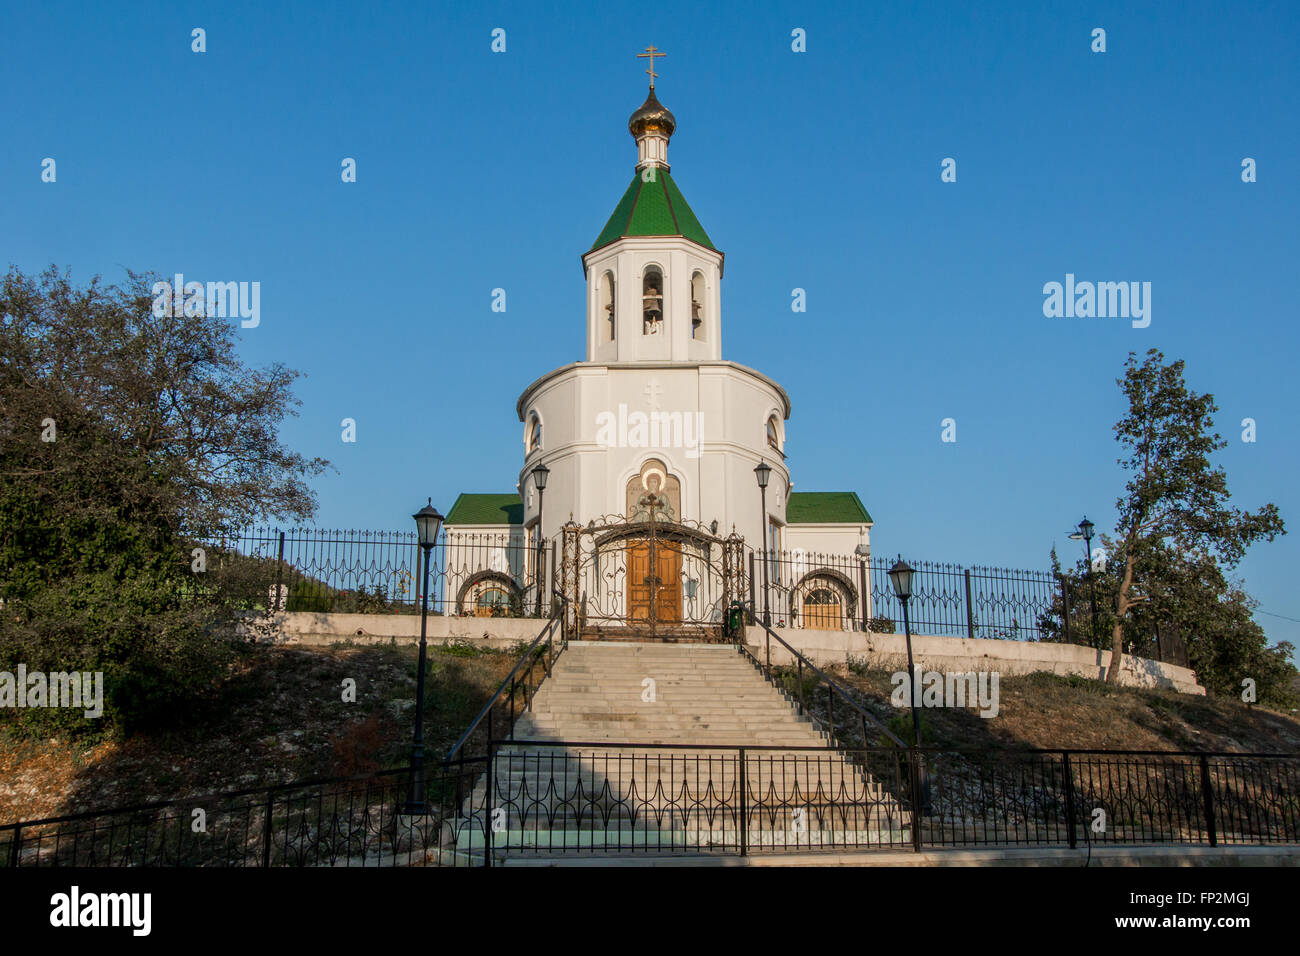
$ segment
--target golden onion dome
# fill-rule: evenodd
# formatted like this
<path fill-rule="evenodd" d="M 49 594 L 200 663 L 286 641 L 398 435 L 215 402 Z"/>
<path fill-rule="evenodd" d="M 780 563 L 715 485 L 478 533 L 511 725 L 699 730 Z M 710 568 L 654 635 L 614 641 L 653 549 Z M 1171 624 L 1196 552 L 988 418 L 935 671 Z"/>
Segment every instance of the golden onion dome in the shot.
<path fill-rule="evenodd" d="M 646 100 L 632 115 L 629 120 L 629 131 L 636 138 L 648 131 L 658 131 L 669 137 L 673 135 L 676 124 L 674 115 L 658 101 L 652 86 Z"/>

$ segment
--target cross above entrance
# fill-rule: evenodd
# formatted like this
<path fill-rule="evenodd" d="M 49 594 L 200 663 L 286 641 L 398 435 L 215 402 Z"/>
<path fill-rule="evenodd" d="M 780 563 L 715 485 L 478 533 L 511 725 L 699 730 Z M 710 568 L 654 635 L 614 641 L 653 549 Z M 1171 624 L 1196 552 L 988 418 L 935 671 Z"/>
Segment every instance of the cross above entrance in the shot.
<path fill-rule="evenodd" d="M 654 80 L 658 74 L 654 72 L 654 58 L 657 56 L 662 57 L 667 55 L 652 45 L 646 48 L 646 52 L 637 54 L 637 58 L 649 58 L 650 62 L 650 69 L 646 70 L 650 77 L 650 89 L 654 88 Z"/>

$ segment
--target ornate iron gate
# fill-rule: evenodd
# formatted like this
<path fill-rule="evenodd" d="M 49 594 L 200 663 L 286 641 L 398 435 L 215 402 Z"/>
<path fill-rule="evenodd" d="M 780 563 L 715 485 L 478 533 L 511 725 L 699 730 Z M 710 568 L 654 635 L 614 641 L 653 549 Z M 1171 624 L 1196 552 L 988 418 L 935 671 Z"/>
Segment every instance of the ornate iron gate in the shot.
<path fill-rule="evenodd" d="M 656 637 L 693 631 L 720 633 L 727 607 L 744 594 L 743 541 L 736 533 L 724 538 L 697 523 L 661 520 L 652 503 L 642 521 L 614 515 L 592 520 L 585 527 L 571 521 L 562 528 L 561 585 L 567 604 L 565 627 L 567 636 L 625 628 L 628 635 Z"/>

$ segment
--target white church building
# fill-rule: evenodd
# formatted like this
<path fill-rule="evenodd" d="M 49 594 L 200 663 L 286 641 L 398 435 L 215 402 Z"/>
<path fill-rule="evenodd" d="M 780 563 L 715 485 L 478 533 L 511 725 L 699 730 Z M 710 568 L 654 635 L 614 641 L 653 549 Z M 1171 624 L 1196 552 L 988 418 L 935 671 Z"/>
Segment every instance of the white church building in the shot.
<path fill-rule="evenodd" d="M 513 601 L 528 611 L 538 597 L 569 591 L 586 602 L 590 619 L 606 622 L 718 623 L 727 603 L 742 596 L 734 582 L 723 588 L 723 574 L 750 575 L 751 561 L 724 570 L 725 541 L 748 552 L 784 552 L 795 561 L 770 559 L 768 585 L 785 588 L 788 625 L 856 629 L 864 618 L 860 583 L 847 574 L 819 574 L 815 554 L 869 557 L 872 519 L 855 492 L 797 492 L 785 451 L 791 412 L 790 395 L 768 374 L 724 359 L 722 289 L 725 259 L 687 203 L 670 170 L 667 149 L 677 121 L 655 96 L 652 76 L 649 95 L 628 121 L 638 154 L 633 178 L 582 261 L 585 283 L 586 350 L 582 359 L 544 373 L 525 387 L 516 404 L 525 449 L 514 493 L 461 493 L 446 518 L 448 595 L 458 613 L 489 613 Z M 564 527 L 569 527 L 569 551 L 566 580 Z M 546 582 L 539 596 L 535 583 L 539 567 Z M 762 465 L 769 467 L 765 492 L 759 481 Z"/>

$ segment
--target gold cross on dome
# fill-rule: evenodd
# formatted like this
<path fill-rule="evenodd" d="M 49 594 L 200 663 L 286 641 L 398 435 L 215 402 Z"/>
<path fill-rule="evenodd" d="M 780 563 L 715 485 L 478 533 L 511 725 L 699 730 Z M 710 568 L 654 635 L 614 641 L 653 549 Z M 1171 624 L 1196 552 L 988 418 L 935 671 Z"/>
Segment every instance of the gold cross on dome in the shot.
<path fill-rule="evenodd" d="M 650 62 L 650 68 L 646 71 L 650 78 L 650 88 L 654 89 L 654 79 L 658 74 L 654 72 L 654 60 L 655 56 L 662 57 L 667 54 L 657 50 L 657 48 L 652 45 L 646 48 L 646 52 L 637 54 L 637 58 L 649 58 Z"/>

